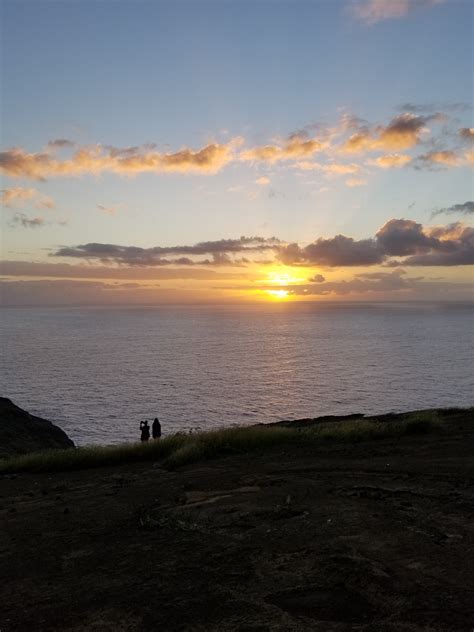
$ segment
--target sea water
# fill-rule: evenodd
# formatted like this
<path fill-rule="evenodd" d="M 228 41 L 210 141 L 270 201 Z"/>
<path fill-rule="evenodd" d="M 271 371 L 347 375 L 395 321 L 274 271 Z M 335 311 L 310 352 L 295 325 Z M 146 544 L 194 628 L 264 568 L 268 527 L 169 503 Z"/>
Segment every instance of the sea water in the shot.
<path fill-rule="evenodd" d="M 66 431 L 77 444 L 110 444 L 139 439 L 139 420 L 160 417 L 165 435 L 195 428 L 205 429 L 333 414 L 392 412 L 426 408 L 474 405 L 473 372 L 473 305 L 423 304 L 380 304 L 336 305 L 281 302 L 266 305 L 120 308 L 13 308 L 1 310 L 1 393 L 29 412 L 55 422 Z"/>

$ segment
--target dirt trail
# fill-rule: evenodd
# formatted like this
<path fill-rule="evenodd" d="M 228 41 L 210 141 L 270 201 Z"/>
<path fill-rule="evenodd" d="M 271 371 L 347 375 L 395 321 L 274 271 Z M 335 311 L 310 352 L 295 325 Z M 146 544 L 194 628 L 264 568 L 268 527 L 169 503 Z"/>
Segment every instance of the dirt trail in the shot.
<path fill-rule="evenodd" d="M 0 631 L 78 631 L 300 632 L 361 630 L 374 632 L 471 631 L 474 627 L 474 457 L 474 424 L 467 424 L 448 437 L 424 436 L 346 446 L 280 449 L 193 465 L 171 473 L 152 463 L 51 475 L 27 475 L 0 478 L 0 578 L 2 585 Z"/>

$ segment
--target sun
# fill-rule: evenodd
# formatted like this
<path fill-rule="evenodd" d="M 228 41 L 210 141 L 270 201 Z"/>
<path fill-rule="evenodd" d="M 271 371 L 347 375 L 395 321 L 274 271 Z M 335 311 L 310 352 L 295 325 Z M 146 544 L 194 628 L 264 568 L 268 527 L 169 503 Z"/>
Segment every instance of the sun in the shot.
<path fill-rule="evenodd" d="M 279 268 L 274 270 L 267 272 L 267 277 L 264 282 L 267 284 L 267 288 L 264 291 L 269 298 L 280 300 L 289 299 L 292 295 L 291 290 L 291 286 L 302 282 L 302 278 L 298 276 L 295 276 L 292 270 L 287 272 L 283 269 Z M 276 286 L 275 289 L 268 287 L 268 285 Z"/>
<path fill-rule="evenodd" d="M 290 293 L 286 290 L 281 289 L 279 290 L 266 290 L 266 293 L 271 296 L 278 299 L 284 299 L 288 297 Z"/>
<path fill-rule="evenodd" d="M 261 298 L 265 297 L 268 300 L 280 301 L 287 300 L 292 300 L 296 294 L 292 291 L 292 287 L 300 285 L 305 281 L 307 274 L 300 269 L 296 271 L 288 267 L 277 266 L 269 270 L 268 267 L 260 268 L 261 277 L 255 281 L 260 286 L 257 290 Z"/>

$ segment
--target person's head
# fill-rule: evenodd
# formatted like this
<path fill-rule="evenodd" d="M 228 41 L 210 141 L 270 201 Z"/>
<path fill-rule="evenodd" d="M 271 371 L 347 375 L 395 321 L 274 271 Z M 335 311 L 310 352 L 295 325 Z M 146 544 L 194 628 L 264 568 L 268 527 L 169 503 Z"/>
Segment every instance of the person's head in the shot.
<path fill-rule="evenodd" d="M 154 422 L 158 422 L 158 418 L 156 418 L 155 417 Z"/>

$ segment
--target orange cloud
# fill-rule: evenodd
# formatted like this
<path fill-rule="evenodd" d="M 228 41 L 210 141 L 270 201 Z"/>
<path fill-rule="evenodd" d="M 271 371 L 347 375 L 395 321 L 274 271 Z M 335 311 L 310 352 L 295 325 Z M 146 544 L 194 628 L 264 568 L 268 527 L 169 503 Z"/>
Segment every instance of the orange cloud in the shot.
<path fill-rule="evenodd" d="M 34 206 L 37 208 L 42 208 L 51 209 L 55 207 L 54 200 L 47 196 L 42 196 L 36 189 L 32 188 L 13 187 L 6 189 L 2 189 L 0 193 L 0 203 L 4 206 L 10 208 L 17 208 L 24 205 L 26 201 L 34 200 Z"/>
<path fill-rule="evenodd" d="M 242 160 L 249 161 L 259 161 L 272 163 L 284 160 L 295 160 L 308 157 L 323 149 L 323 144 L 316 139 L 306 139 L 305 135 L 293 135 L 281 145 L 268 145 L 254 148 L 242 152 L 240 156 Z"/>
<path fill-rule="evenodd" d="M 367 184 L 367 181 L 363 179 L 355 178 L 350 178 L 344 182 L 349 187 L 356 187 L 363 186 Z"/>
<path fill-rule="evenodd" d="M 368 160 L 368 164 L 381 168 L 385 169 L 392 168 L 401 167 L 409 163 L 413 159 L 409 156 L 404 154 L 387 154 L 389 155 L 384 155 L 372 160 Z"/>
<path fill-rule="evenodd" d="M 429 163 L 433 163 L 442 165 L 447 166 L 459 166 L 461 162 L 461 158 L 454 151 L 450 150 L 444 150 L 442 151 L 434 151 L 424 155 L 421 159 Z"/>
<path fill-rule="evenodd" d="M 13 187 L 15 188 L 2 189 L 0 195 L 0 203 L 6 207 L 12 208 L 24 202 L 24 201 L 32 199 L 37 193 L 36 189 L 32 188 L 28 189 L 20 187 Z"/>
<path fill-rule="evenodd" d="M 106 172 L 130 175 L 146 172 L 167 173 L 187 173 L 194 172 L 207 174 L 215 173 L 231 161 L 234 148 L 237 143 L 237 139 L 227 144 L 210 144 L 197 151 L 186 148 L 174 153 L 162 153 L 146 148 L 131 148 L 122 150 L 98 145 L 81 148 L 75 152 L 70 159 L 60 160 L 49 152 L 28 153 L 19 147 L 0 152 L 0 172 L 8 176 L 44 180 L 49 177 L 78 176 L 89 174 L 97 175 Z"/>
<path fill-rule="evenodd" d="M 317 170 L 322 171 L 328 175 L 345 175 L 358 173 L 360 171 L 360 167 L 353 163 L 348 164 L 330 163 L 324 165 L 319 163 L 307 161 L 301 161 L 296 164 L 295 167 L 304 171 Z"/>
<path fill-rule="evenodd" d="M 397 151 L 407 149 L 414 146 L 420 142 L 422 132 L 426 130 L 426 123 L 431 120 L 439 121 L 445 116 L 440 114 L 431 115 L 426 117 L 418 116 L 411 113 L 404 113 L 394 118 L 386 127 L 379 126 L 371 132 L 368 128 L 364 128 L 353 134 L 342 146 L 343 151 L 349 153 L 361 153 L 367 151 Z"/>
<path fill-rule="evenodd" d="M 264 176 L 257 178 L 255 182 L 257 184 L 263 186 L 269 185 L 271 181 L 270 178 L 266 177 L 267 176 Z"/>
<path fill-rule="evenodd" d="M 474 163 L 474 151 L 469 151 L 465 153 L 465 158 L 468 163 Z"/>

